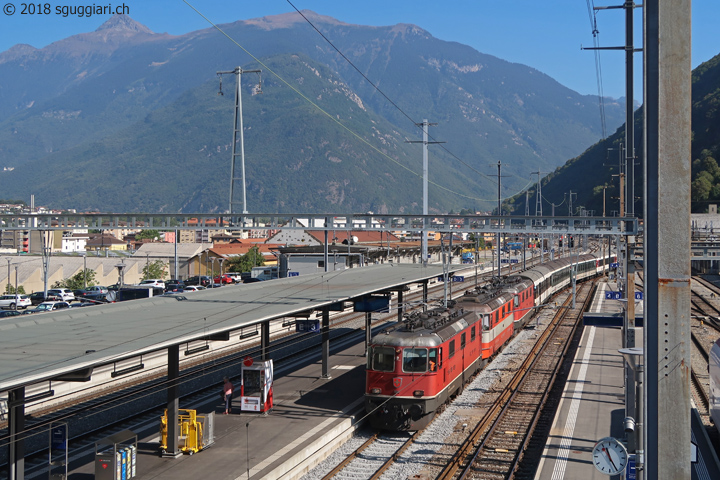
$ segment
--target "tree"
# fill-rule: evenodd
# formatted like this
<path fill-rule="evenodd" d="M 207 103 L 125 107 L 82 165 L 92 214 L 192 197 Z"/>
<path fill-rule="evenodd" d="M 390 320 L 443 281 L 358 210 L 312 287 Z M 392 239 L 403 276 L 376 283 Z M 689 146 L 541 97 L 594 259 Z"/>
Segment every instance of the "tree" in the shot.
<path fill-rule="evenodd" d="M 24 294 L 26 293 L 23 285 L 18 285 L 17 292 L 15 292 L 15 287 L 12 285 L 7 284 L 6 289 L 6 294 Z"/>
<path fill-rule="evenodd" d="M 159 230 L 143 230 L 136 234 L 135 239 L 138 240 L 144 239 L 159 240 L 161 235 L 160 234 Z"/>
<path fill-rule="evenodd" d="M 161 260 L 156 260 L 146 264 L 142 269 L 142 276 L 141 280 L 154 279 L 163 279 L 167 276 L 166 268 L 166 264 Z"/>
<path fill-rule="evenodd" d="M 250 272 L 253 267 L 258 266 L 264 266 L 265 262 L 262 254 L 257 246 L 253 246 L 245 255 L 230 258 L 226 263 L 228 272 Z"/>
<path fill-rule="evenodd" d="M 95 271 L 88 269 L 84 269 L 73 276 L 54 283 L 51 288 L 67 288 L 73 290 L 83 289 L 86 286 L 92 286 L 96 285 L 95 278 Z"/>

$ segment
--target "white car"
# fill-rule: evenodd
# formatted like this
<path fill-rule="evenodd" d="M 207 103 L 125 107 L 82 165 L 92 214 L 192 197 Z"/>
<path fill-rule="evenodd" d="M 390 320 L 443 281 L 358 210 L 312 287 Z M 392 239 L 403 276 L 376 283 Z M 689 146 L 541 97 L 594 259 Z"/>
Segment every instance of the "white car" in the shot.
<path fill-rule="evenodd" d="M 35 313 L 40 313 L 53 311 L 61 309 L 65 309 L 70 308 L 70 304 L 68 302 L 60 301 L 58 302 L 51 301 L 47 302 L 44 302 L 38 305 L 37 305 L 35 309 L 28 310 L 26 313 L 30 314 Z"/>
<path fill-rule="evenodd" d="M 26 295 L 18 294 L 20 295 L 11 294 L 0 296 L 0 308 L 8 308 L 12 310 L 19 309 L 24 309 L 32 305 L 30 298 Z"/>
<path fill-rule="evenodd" d="M 53 294 L 61 298 L 65 302 L 71 302 L 75 300 L 75 296 L 72 290 L 65 288 L 59 288 L 55 289 L 51 289 L 47 290 L 48 295 Z"/>
<path fill-rule="evenodd" d="M 160 288 L 165 289 L 165 283 L 163 280 L 159 279 L 147 279 L 140 282 L 139 285 L 147 286 L 151 286 Z"/>
<path fill-rule="evenodd" d="M 192 292 L 196 291 L 205 290 L 206 288 L 202 286 L 190 285 L 192 286 L 185 286 L 183 289 L 184 292 Z"/>

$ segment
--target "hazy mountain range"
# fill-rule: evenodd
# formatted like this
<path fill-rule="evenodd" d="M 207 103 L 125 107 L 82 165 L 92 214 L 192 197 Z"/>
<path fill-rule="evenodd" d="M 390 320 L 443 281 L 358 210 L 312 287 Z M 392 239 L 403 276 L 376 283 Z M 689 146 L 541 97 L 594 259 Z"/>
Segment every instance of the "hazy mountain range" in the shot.
<path fill-rule="evenodd" d="M 573 215 L 579 214 L 578 208 L 592 210 L 598 216 L 603 215 L 603 190 L 605 186 L 605 215 L 616 215 L 620 213 L 619 176 L 619 162 L 621 150 L 625 141 L 624 123 L 613 135 L 593 145 L 580 155 L 570 160 L 545 177 L 542 182 L 543 214 L 551 215 L 552 204 L 556 204 L 556 215 L 569 215 L 569 193 L 573 191 Z M 720 156 L 720 54 L 698 66 L 692 73 L 692 137 L 691 149 L 692 167 L 692 212 L 707 213 L 709 203 L 720 204 L 720 167 L 717 160 Z M 635 213 L 639 218 L 643 216 L 643 123 L 643 109 L 639 108 L 635 114 Z M 524 192 L 507 202 L 503 209 L 519 215 L 525 214 L 526 197 Z M 536 215 L 536 187 L 532 186 L 529 196 L 530 215 Z"/>
<path fill-rule="evenodd" d="M 400 110 L 394 107 L 296 13 L 239 21 L 220 26 L 241 48 L 213 28 L 176 36 L 155 33 L 126 16 L 115 16 L 93 32 L 73 36 L 39 49 L 19 44 L 0 54 L 0 168 L 3 197 L 28 199 L 34 193 L 37 203 L 57 207 L 107 211 L 213 212 L 228 210 L 235 77 L 223 76 L 223 95 L 218 95 L 217 71 L 262 68 L 262 94 L 257 94 L 257 74 L 243 74 L 243 109 L 249 212 L 422 212 L 422 152 L 420 131 L 412 124 L 426 119 L 439 125 L 430 128 L 431 139 L 447 143 L 430 146 L 431 211 L 492 208 L 496 197 L 496 163 L 503 162 L 503 196 L 522 189 L 534 178 L 531 172 L 552 171 L 601 139 L 597 97 L 580 95 L 531 67 L 510 63 L 461 44 L 439 40 L 418 26 L 403 24 L 385 27 L 351 25 L 307 11 L 303 12 Z M 613 129 L 622 124 L 624 105 L 606 98 L 607 126 Z"/>

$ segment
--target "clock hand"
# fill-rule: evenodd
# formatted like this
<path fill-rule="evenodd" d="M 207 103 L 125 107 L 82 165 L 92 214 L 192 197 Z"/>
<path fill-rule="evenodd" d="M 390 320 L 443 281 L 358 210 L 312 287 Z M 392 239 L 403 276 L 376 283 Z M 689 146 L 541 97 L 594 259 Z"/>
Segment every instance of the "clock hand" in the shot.
<path fill-rule="evenodd" d="M 617 470 L 617 468 L 614 462 L 607 449 L 603 447 L 602 449 L 605 453 L 609 460 L 613 466 L 614 469 Z"/>

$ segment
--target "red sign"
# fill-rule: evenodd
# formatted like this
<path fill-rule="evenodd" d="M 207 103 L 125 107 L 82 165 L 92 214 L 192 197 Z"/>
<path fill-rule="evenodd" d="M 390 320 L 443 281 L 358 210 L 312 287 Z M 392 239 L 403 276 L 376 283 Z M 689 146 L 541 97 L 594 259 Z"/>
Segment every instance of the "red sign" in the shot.
<path fill-rule="evenodd" d="M 243 363 L 245 366 L 249 367 L 253 365 L 253 361 L 252 357 L 248 356 L 244 358 Z"/>

